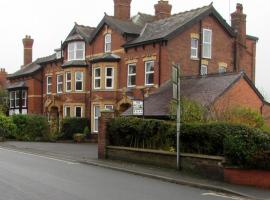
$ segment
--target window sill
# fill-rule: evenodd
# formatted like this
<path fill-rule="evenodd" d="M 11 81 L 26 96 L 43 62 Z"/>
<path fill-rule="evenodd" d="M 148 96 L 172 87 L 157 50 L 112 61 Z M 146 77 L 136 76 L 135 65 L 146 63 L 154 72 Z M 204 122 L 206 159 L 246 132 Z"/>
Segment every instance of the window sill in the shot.
<path fill-rule="evenodd" d="M 199 61 L 201 59 L 198 58 L 194 58 L 196 57 L 192 58 L 194 57 L 189 58 L 194 61 Z"/>

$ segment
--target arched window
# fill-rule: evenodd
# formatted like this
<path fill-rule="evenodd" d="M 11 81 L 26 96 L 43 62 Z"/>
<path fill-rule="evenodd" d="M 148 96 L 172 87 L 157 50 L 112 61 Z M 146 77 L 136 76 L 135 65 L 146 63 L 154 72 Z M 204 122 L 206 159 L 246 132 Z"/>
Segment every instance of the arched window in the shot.
<path fill-rule="evenodd" d="M 105 41 L 104 48 L 105 54 L 107 52 L 111 52 L 111 42 L 112 42 L 111 38 L 111 34 L 109 33 L 105 35 Z"/>

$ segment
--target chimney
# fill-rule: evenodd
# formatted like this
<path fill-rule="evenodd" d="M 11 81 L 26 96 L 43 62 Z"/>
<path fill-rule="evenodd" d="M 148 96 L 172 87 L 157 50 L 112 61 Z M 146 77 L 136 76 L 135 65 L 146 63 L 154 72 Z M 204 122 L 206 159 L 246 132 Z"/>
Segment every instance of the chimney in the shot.
<path fill-rule="evenodd" d="M 133 0 L 114 0 L 114 17 L 122 20 L 130 20 L 131 1 Z"/>
<path fill-rule="evenodd" d="M 241 44 L 245 46 L 246 44 L 246 14 L 243 13 L 243 5 L 239 3 L 236 6 L 236 11 L 231 14 L 231 24 L 232 28 L 236 31 L 238 39 L 238 40 Z"/>
<path fill-rule="evenodd" d="M 154 5 L 155 9 L 155 19 L 157 20 L 167 18 L 171 16 L 172 6 L 173 5 L 170 5 L 168 1 L 163 0 L 159 0 L 157 4 Z"/>
<path fill-rule="evenodd" d="M 5 89 L 7 84 L 7 74 L 4 68 L 0 68 L 0 89 Z"/>
<path fill-rule="evenodd" d="M 35 40 L 31 39 L 31 36 L 27 35 L 26 35 L 24 39 L 21 41 L 23 41 L 24 51 L 24 62 L 23 66 L 28 65 L 26 64 L 32 63 L 32 49 L 34 41 Z"/>

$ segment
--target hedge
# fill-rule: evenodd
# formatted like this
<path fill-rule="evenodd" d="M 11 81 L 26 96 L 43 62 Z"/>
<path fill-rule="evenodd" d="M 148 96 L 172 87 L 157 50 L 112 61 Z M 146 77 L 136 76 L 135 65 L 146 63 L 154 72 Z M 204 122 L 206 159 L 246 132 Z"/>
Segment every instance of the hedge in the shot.
<path fill-rule="evenodd" d="M 84 133 L 85 128 L 88 127 L 89 127 L 89 120 L 86 118 L 67 118 L 63 120 L 62 133 L 62 135 L 60 139 L 71 140 L 73 140 L 73 135 L 79 133 Z"/>
<path fill-rule="evenodd" d="M 213 123 L 207 123 L 201 124 L 197 123 L 181 125 L 181 152 L 212 155 L 225 156 L 228 164 L 248 168 L 270 169 L 270 135 L 265 133 L 258 129 L 250 128 L 244 125 L 217 122 Z M 175 123 L 157 120 L 146 120 L 131 117 L 129 118 L 120 117 L 114 119 L 108 123 L 107 130 L 111 144 L 117 146 L 121 146 L 152 149 L 169 150 L 176 150 L 176 128 Z"/>
<path fill-rule="evenodd" d="M 15 131 L 16 133 L 17 128 L 15 124 L 14 124 L 12 119 L 0 113 L 0 137 L 2 137 L 6 138 L 11 136 Z"/>
<path fill-rule="evenodd" d="M 46 117 L 37 115 L 14 115 L 11 117 L 13 121 L 17 128 L 17 131 L 14 131 L 10 137 L 11 138 L 15 138 L 16 140 L 27 141 L 44 141 L 50 140 L 50 131 L 48 122 Z"/>

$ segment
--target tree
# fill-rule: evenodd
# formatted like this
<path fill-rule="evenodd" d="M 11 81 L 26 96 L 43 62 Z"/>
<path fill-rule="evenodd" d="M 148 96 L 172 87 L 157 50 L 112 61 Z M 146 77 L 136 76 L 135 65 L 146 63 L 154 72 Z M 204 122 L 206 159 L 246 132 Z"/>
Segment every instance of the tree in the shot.
<path fill-rule="evenodd" d="M 0 88 L 0 113 L 6 114 L 8 110 L 8 92 L 5 90 Z"/>

